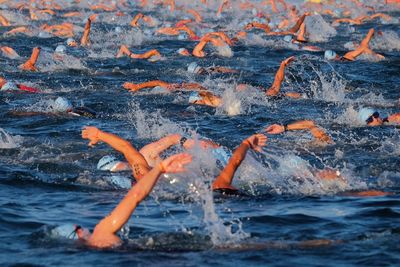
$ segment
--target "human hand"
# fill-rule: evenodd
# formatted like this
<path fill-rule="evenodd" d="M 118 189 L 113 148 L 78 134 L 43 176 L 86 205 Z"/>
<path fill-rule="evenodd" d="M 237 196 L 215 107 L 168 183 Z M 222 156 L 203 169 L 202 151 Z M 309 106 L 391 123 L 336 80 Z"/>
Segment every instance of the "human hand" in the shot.
<path fill-rule="evenodd" d="M 265 127 L 265 132 L 269 134 L 279 134 L 284 132 L 285 130 L 285 129 L 283 125 L 276 124 L 272 124 L 274 125 L 271 125 L 266 128 Z"/>
<path fill-rule="evenodd" d="M 183 165 L 186 165 L 192 161 L 192 156 L 189 154 L 185 153 L 181 153 L 169 157 L 161 162 L 160 167 L 163 173 L 176 173 L 186 171 L 186 170 Z"/>
<path fill-rule="evenodd" d="M 91 140 L 90 141 L 88 145 L 91 146 L 93 146 L 98 143 L 99 139 L 98 134 L 99 136 L 100 131 L 98 128 L 89 126 L 86 126 L 82 131 L 82 138 L 87 139 Z"/>
<path fill-rule="evenodd" d="M 253 150 L 260 152 L 262 151 L 262 147 L 266 146 L 267 138 L 264 134 L 254 134 L 245 140 L 245 142 L 247 142 Z"/>

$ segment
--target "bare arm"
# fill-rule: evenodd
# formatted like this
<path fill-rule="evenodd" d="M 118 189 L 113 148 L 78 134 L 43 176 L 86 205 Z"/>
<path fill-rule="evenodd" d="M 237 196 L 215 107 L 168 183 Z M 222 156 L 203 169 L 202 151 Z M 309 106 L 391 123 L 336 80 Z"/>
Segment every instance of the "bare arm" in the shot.
<path fill-rule="evenodd" d="M 104 132 L 95 127 L 85 127 L 82 132 L 82 137 L 90 140 L 89 146 L 94 145 L 100 141 L 104 142 L 123 154 L 129 163 L 132 168 L 135 179 L 139 180 L 148 172 L 150 168 L 144 157 L 127 141 L 113 134 Z"/>
<path fill-rule="evenodd" d="M 81 39 L 81 46 L 87 46 L 89 43 L 89 37 L 91 26 L 91 19 L 88 19 L 85 25 L 84 31 L 83 35 Z"/>
<path fill-rule="evenodd" d="M 146 88 L 153 88 L 157 86 L 168 88 L 171 84 L 168 83 L 160 80 L 154 80 L 146 82 L 138 84 L 137 84 L 126 82 L 123 84 L 123 88 L 124 88 L 133 92 L 135 92 L 141 89 Z"/>
<path fill-rule="evenodd" d="M 169 172 L 172 173 L 185 171 L 184 166 L 192 161 L 191 156 L 187 154 L 178 154 L 168 158 L 150 171 L 139 181 L 131 188 L 127 194 L 111 213 L 97 224 L 92 235 L 114 234 L 121 229 L 123 225 L 127 222 L 138 204 L 149 195 L 161 174 L 165 172 Z"/>
<path fill-rule="evenodd" d="M 271 87 L 266 91 L 266 95 L 270 96 L 274 96 L 278 94 L 280 90 L 282 82 L 283 82 L 285 74 L 285 68 L 289 63 L 295 59 L 295 57 L 293 56 L 291 57 L 290 57 L 281 62 L 281 64 L 275 76 L 274 82 L 273 83 Z"/>
<path fill-rule="evenodd" d="M 249 148 L 251 148 L 257 151 L 261 151 L 262 147 L 266 145 L 267 137 L 262 134 L 255 134 L 243 141 L 239 146 L 234 152 L 232 156 L 229 160 L 225 168 L 221 171 L 220 175 L 216 178 L 212 185 L 212 190 L 227 188 L 236 190 L 231 184 L 235 173 L 238 168 L 245 157 Z"/>
<path fill-rule="evenodd" d="M 41 49 L 40 47 L 35 47 L 32 51 L 32 53 L 30 59 L 28 60 L 22 65 L 19 67 L 23 70 L 30 71 L 37 71 L 35 65 L 39 56 Z"/>
<path fill-rule="evenodd" d="M 316 126 L 314 122 L 310 120 L 301 120 L 303 121 L 298 121 L 287 125 L 285 126 L 277 124 L 272 125 L 266 128 L 265 131 L 269 134 L 278 134 L 282 133 L 286 131 L 303 130 L 309 130 L 313 136 L 315 138 L 321 141 L 331 143 L 332 139 L 325 133 L 325 131 L 320 128 Z"/>

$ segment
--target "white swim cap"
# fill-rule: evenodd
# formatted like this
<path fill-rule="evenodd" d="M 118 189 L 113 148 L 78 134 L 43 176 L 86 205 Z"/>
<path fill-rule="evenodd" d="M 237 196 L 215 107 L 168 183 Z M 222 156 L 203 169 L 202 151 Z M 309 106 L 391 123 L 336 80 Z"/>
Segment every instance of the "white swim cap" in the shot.
<path fill-rule="evenodd" d="M 195 103 L 193 102 L 198 101 L 202 99 L 199 94 L 198 92 L 191 92 L 189 98 L 189 103 Z"/>
<path fill-rule="evenodd" d="M 359 113 L 358 115 L 359 119 L 362 124 L 366 124 L 366 122 L 370 116 L 376 112 L 374 109 L 368 108 L 361 108 L 358 113 Z"/>
<path fill-rule="evenodd" d="M 335 52 L 332 50 L 326 50 L 324 54 L 324 58 L 328 60 L 332 60 L 336 58 L 337 56 L 336 52 Z"/>
<path fill-rule="evenodd" d="M 97 165 L 97 169 L 105 171 L 113 171 L 113 170 L 120 161 L 116 160 L 118 159 L 113 156 L 107 155 L 103 157 L 99 160 L 99 161 Z"/>
<path fill-rule="evenodd" d="M 217 161 L 217 164 L 219 160 L 219 163 L 224 167 L 226 166 L 230 157 L 226 151 L 221 147 L 217 147 L 219 148 L 212 149 L 211 151 L 213 155 Z"/>
<path fill-rule="evenodd" d="M 59 97 L 55 100 L 54 105 L 54 107 L 53 107 L 55 111 L 60 112 L 64 112 L 68 111 L 68 110 L 73 108 L 73 107 L 70 101 L 63 97 Z"/>
<path fill-rule="evenodd" d="M 78 239 L 78 237 L 76 233 L 76 230 L 77 226 L 73 224 L 65 224 L 58 226 L 51 230 L 50 235 L 51 238 L 56 238 L 74 239 L 74 240 Z"/>
<path fill-rule="evenodd" d="M 66 46 L 64 45 L 58 45 L 55 50 L 55 52 L 60 53 L 65 53 L 66 51 Z"/>
<path fill-rule="evenodd" d="M 120 26 L 116 26 L 118 27 L 114 27 L 116 28 L 114 29 L 116 33 L 122 33 L 123 32 L 121 27 Z"/>
<path fill-rule="evenodd" d="M 76 42 L 73 38 L 68 38 L 66 42 L 68 46 L 69 45 L 72 45 L 73 43 L 77 43 Z"/>
<path fill-rule="evenodd" d="M 8 91 L 17 90 L 19 89 L 15 83 L 13 82 L 6 82 L 1 88 L 0 90 L 3 91 Z"/>
<path fill-rule="evenodd" d="M 198 65 L 196 62 L 193 62 L 189 64 L 187 70 L 190 73 L 192 73 L 196 74 L 200 72 L 201 71 L 201 67 L 199 66 Z"/>
<path fill-rule="evenodd" d="M 132 185 L 132 183 L 131 179 L 123 176 L 115 175 L 110 176 L 112 177 L 106 177 L 106 180 L 111 184 L 121 189 L 130 189 Z"/>
<path fill-rule="evenodd" d="M 293 38 L 293 36 L 291 35 L 285 35 L 283 39 L 285 42 L 290 43 L 292 42 Z"/>

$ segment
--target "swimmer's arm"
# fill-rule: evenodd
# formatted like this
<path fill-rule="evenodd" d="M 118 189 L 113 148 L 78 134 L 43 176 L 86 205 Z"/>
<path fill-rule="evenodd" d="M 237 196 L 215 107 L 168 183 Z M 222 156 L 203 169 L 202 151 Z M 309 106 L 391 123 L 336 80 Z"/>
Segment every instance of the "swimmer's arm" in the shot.
<path fill-rule="evenodd" d="M 293 33 L 293 34 L 297 32 L 300 28 L 300 27 L 303 23 L 307 15 L 308 17 L 309 13 L 306 13 L 304 14 L 299 18 L 294 26 L 290 29 L 289 28 L 289 32 Z"/>
<path fill-rule="evenodd" d="M 207 39 L 206 37 L 203 41 L 203 39 L 197 44 L 193 50 L 192 54 L 197 57 L 203 57 L 205 56 L 205 52 L 203 50 L 209 41 L 208 37 Z"/>
<path fill-rule="evenodd" d="M 300 130 L 309 129 L 316 127 L 315 123 L 313 121 L 309 120 L 301 120 L 303 121 L 299 121 L 286 125 L 287 126 L 276 124 L 274 124 L 269 126 L 264 130 L 269 134 L 278 134 L 282 133 L 286 131 Z"/>
<path fill-rule="evenodd" d="M 333 142 L 331 138 L 325 133 L 325 131 L 320 128 L 316 126 L 314 122 L 310 120 L 301 120 L 303 121 L 299 121 L 286 125 L 287 126 L 276 124 L 272 125 L 266 128 L 265 131 L 270 134 L 278 134 L 282 133 L 286 131 L 305 130 L 309 130 L 313 137 L 321 141 L 331 143 Z"/>
<path fill-rule="evenodd" d="M 120 230 L 124 224 L 126 224 L 133 212 L 137 206 L 151 191 L 157 181 L 159 177 L 162 172 L 162 168 L 160 166 L 156 166 L 150 171 L 130 189 L 128 193 L 111 213 L 97 224 L 93 232 L 93 235 L 107 233 L 114 234 Z"/>
<path fill-rule="evenodd" d="M 116 150 L 122 153 L 132 168 L 134 177 L 138 180 L 149 170 L 148 164 L 144 157 L 127 141 L 113 134 L 104 132 L 95 127 L 85 127 L 82 132 L 82 137 L 90 140 L 89 146 L 92 146 L 101 141 L 106 143 Z"/>
<path fill-rule="evenodd" d="M 370 29 L 366 37 L 361 41 L 360 46 L 360 47 L 364 48 L 368 48 L 368 45 L 370 41 L 374 34 L 375 30 L 373 29 L 374 28 Z"/>
<path fill-rule="evenodd" d="M 400 113 L 395 113 L 397 114 L 393 114 L 389 116 L 388 117 L 387 119 L 389 123 L 400 123 Z"/>
<path fill-rule="evenodd" d="M 262 147 L 266 145 L 267 137 L 262 134 L 256 134 L 243 141 L 235 151 L 229 160 L 225 168 L 221 171 L 220 175 L 216 178 L 212 185 L 213 190 L 221 188 L 225 188 L 236 189 L 231 185 L 235 173 L 237 169 L 241 163 L 244 159 L 249 148 L 259 151 L 261 151 Z"/>
<path fill-rule="evenodd" d="M 97 224 L 93 233 L 94 235 L 98 234 L 98 235 L 106 233 L 114 234 L 122 228 L 122 226 L 126 224 L 138 204 L 149 195 L 161 174 L 166 172 L 173 173 L 185 171 L 184 166 L 192 161 L 191 155 L 185 154 L 178 154 L 168 158 L 148 172 L 145 176 L 132 187 L 127 194 L 111 213 Z"/>
<path fill-rule="evenodd" d="M 138 13 L 132 20 L 130 23 L 130 26 L 135 27 L 139 27 L 138 23 L 139 19 L 143 18 L 144 15 L 142 13 Z"/>
<path fill-rule="evenodd" d="M 140 153 L 143 155 L 148 155 L 153 159 L 157 157 L 163 152 L 171 146 L 179 144 L 179 143 L 181 139 L 181 135 L 177 134 L 172 134 L 174 135 L 169 135 L 147 145 L 140 149 Z"/>
<path fill-rule="evenodd" d="M 271 87 L 266 91 L 266 95 L 270 96 L 274 96 L 278 94 L 280 90 L 282 82 L 283 82 L 285 73 L 285 68 L 289 63 L 295 59 L 295 57 L 293 56 L 291 57 L 290 57 L 281 62 L 280 66 L 275 76 L 275 78 L 273 83 Z"/>
<path fill-rule="evenodd" d="M 31 56 L 29 60 L 28 60 L 22 65 L 19 67 L 23 70 L 32 71 L 37 71 L 37 69 L 35 66 L 36 63 L 40 53 L 41 49 L 40 47 L 37 47 L 33 48 Z"/>
<path fill-rule="evenodd" d="M 123 84 L 123 88 L 124 88 L 133 92 L 135 92 L 141 89 L 146 88 L 153 88 L 157 86 L 163 87 L 166 88 L 171 85 L 169 83 L 159 80 L 154 80 L 152 81 L 145 82 L 143 83 L 137 84 L 126 82 Z"/>
<path fill-rule="evenodd" d="M 87 46 L 89 42 L 89 37 L 91 25 L 91 19 L 89 18 L 86 23 L 85 26 L 83 35 L 81 39 L 81 46 Z"/>
<path fill-rule="evenodd" d="M 129 55 L 131 58 L 140 59 L 147 59 L 154 56 L 161 56 L 161 54 L 157 51 L 159 50 L 153 49 L 151 50 L 146 52 L 142 54 L 136 54 L 132 53 Z"/>

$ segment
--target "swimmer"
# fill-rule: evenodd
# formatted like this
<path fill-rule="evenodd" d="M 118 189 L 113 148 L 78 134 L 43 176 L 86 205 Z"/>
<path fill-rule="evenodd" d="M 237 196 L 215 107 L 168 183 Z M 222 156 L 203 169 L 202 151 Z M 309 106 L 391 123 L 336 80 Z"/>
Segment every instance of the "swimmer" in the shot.
<path fill-rule="evenodd" d="M 216 66 L 210 67 L 202 67 L 198 66 L 196 62 L 193 62 L 189 64 L 187 70 L 189 73 L 196 74 L 205 74 L 224 73 L 238 73 L 239 71 L 234 69 L 223 67 Z"/>
<path fill-rule="evenodd" d="M 39 93 L 40 91 L 39 89 L 27 86 L 22 84 L 18 84 L 13 82 L 9 82 L 4 79 L 5 78 L 0 77 L 0 91 L 19 91 L 19 90 L 32 93 Z"/>
<path fill-rule="evenodd" d="M 49 107 L 50 111 L 46 112 L 28 111 L 12 111 L 8 112 L 9 115 L 20 116 L 26 116 L 49 115 L 53 115 L 58 116 L 62 115 L 81 116 L 92 118 L 96 117 L 96 112 L 91 109 L 90 108 L 81 106 L 82 107 L 73 107 L 72 103 L 67 99 L 63 97 L 58 97 Z"/>
<path fill-rule="evenodd" d="M 126 45 L 121 45 L 121 46 L 116 56 L 116 58 L 119 58 L 123 56 L 123 55 L 127 55 L 129 57 L 133 59 L 147 59 L 150 61 L 156 61 L 162 58 L 161 54 L 155 49 L 153 49 L 142 54 L 136 54 L 131 52 Z"/>
<path fill-rule="evenodd" d="M 180 144 L 183 148 L 188 149 L 192 147 L 197 143 L 194 140 L 184 137 L 178 134 L 169 135 L 147 145 L 142 148 L 139 151 L 126 140 L 113 134 L 102 131 L 95 127 L 85 127 L 82 132 L 82 137 L 90 140 L 89 146 L 92 146 L 96 144 L 100 141 L 104 142 L 116 150 L 123 154 L 129 165 L 128 165 L 132 171 L 133 176 L 136 180 L 140 180 L 150 169 L 158 164 L 162 161 L 160 154 L 172 146 Z M 200 147 L 204 149 L 212 148 L 216 148 L 219 146 L 212 141 L 204 140 L 200 140 L 199 143 Z"/>
<path fill-rule="evenodd" d="M 379 112 L 373 109 L 369 108 L 361 108 L 359 111 L 359 119 L 362 124 L 366 124 L 368 126 L 380 126 L 386 123 L 395 124 L 400 124 L 400 113 L 396 113 L 389 116 L 385 118 L 381 118 Z"/>
<path fill-rule="evenodd" d="M 84 241 L 89 246 L 97 248 L 110 248 L 118 246 L 122 244 L 122 241 L 116 234 L 128 221 L 138 204 L 149 195 L 161 174 L 166 173 L 179 173 L 185 171 L 185 165 L 189 164 L 192 160 L 191 156 L 187 154 L 177 154 L 164 160 L 158 165 L 149 171 L 130 189 L 126 195 L 111 213 L 100 221 L 95 227 L 92 234 L 87 229 L 77 226 L 74 231 L 80 240 Z"/>
<path fill-rule="evenodd" d="M 342 57 L 338 56 L 334 51 L 330 50 L 325 51 L 324 57 L 328 60 L 345 60 L 352 61 L 356 60 L 357 57 L 363 54 L 373 55 L 374 56 L 379 59 L 384 59 L 386 58 L 382 55 L 376 53 L 369 48 L 369 43 L 374 33 L 375 32 L 373 28 L 371 29 L 370 29 L 367 35 L 361 42 L 359 46 L 353 51 L 348 52 Z"/>
<path fill-rule="evenodd" d="M 291 62 L 295 60 L 295 59 L 294 55 L 282 61 L 278 70 L 275 76 L 275 77 L 274 81 L 272 85 L 265 93 L 267 96 L 276 96 L 279 94 L 283 80 L 284 80 L 285 71 L 285 67 Z M 292 92 L 287 92 L 289 93 L 285 93 L 285 96 L 293 98 L 299 98 L 302 96 L 298 93 Z"/>
<path fill-rule="evenodd" d="M 275 124 L 269 126 L 265 128 L 265 132 L 269 134 L 278 134 L 289 131 L 304 130 L 308 130 L 312 134 L 315 139 L 319 141 L 324 143 L 331 144 L 333 143 L 333 140 L 328 136 L 324 130 L 319 127 L 311 120 L 301 120 L 303 121 L 299 121 L 289 124 L 285 125 Z"/>

